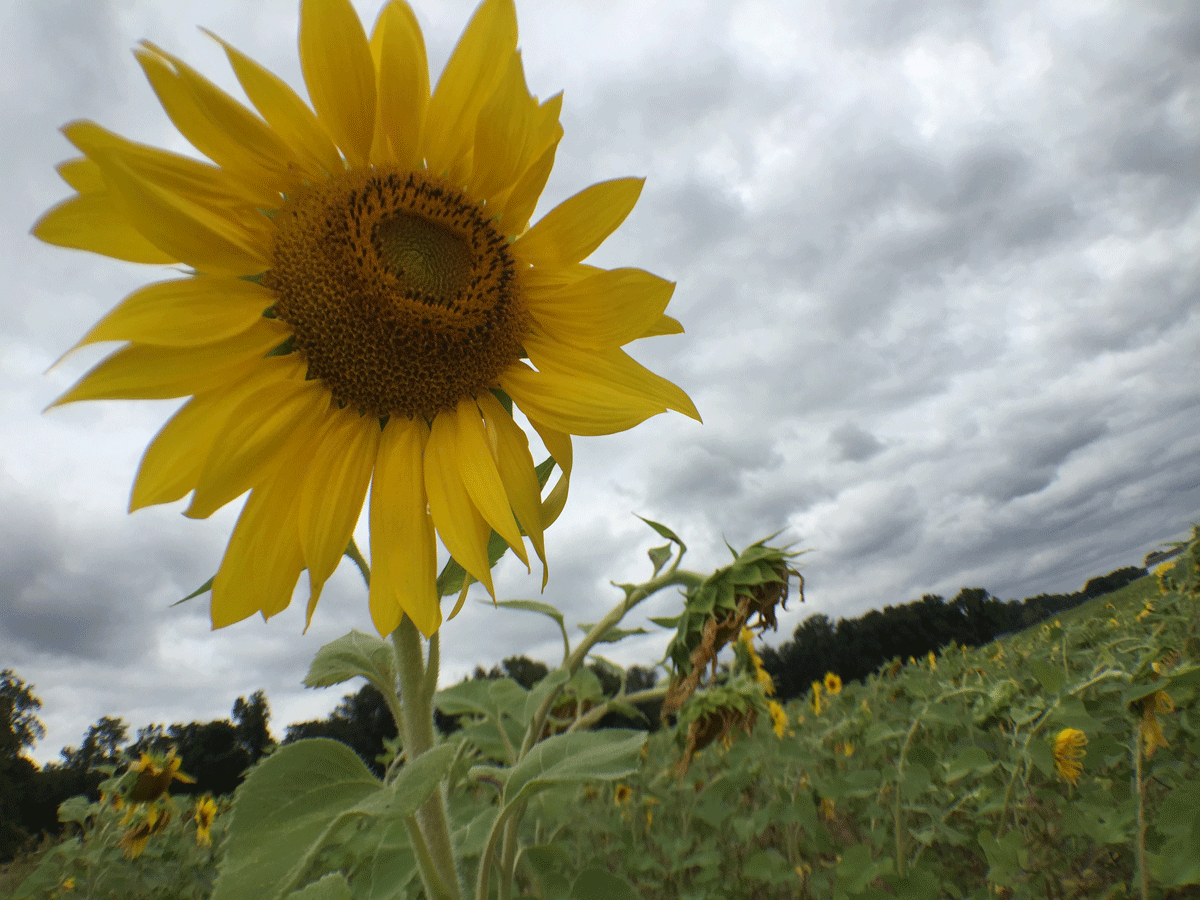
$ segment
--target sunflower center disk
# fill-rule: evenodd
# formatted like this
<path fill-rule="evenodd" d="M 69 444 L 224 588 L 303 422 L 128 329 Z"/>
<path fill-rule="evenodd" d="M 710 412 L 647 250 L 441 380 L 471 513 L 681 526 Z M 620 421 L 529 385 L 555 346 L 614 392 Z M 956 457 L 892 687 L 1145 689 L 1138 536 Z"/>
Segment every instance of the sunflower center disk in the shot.
<path fill-rule="evenodd" d="M 277 229 L 273 263 L 262 284 L 276 292 L 275 314 L 293 329 L 296 349 L 306 355 L 309 377 L 321 378 L 335 397 L 365 414 L 431 418 L 493 385 L 501 372 L 519 358 L 530 319 L 517 287 L 515 265 L 505 237 L 493 226 L 484 209 L 452 187 L 419 173 L 385 169 L 354 170 L 308 187 L 290 199 L 274 217 Z"/>

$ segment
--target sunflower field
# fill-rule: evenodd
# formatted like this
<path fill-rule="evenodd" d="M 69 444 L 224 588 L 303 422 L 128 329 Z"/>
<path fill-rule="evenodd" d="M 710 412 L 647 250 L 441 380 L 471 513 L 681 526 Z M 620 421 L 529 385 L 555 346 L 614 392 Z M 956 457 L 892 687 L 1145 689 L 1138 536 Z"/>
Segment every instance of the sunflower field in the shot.
<path fill-rule="evenodd" d="M 520 739 L 520 723 L 558 674 L 528 691 L 509 679 L 461 684 L 438 694 L 438 707 L 460 716 L 464 726 L 441 743 L 450 763 L 449 803 L 456 841 L 469 867 L 489 856 L 498 868 L 511 863 L 515 897 L 544 900 L 708 898 L 1091 898 L 1200 896 L 1200 783 L 1195 699 L 1200 688 L 1200 540 L 1146 578 L 1024 632 L 976 649 L 953 647 L 921 659 L 896 660 L 863 682 L 844 683 L 832 672 L 803 701 L 765 703 L 770 715 L 756 716 L 753 699 L 723 708 L 715 697 L 770 695 L 748 629 L 729 642 L 736 659 L 684 701 L 675 725 L 644 738 L 574 729 L 595 720 L 600 701 L 587 675 L 566 684 L 535 752 L 497 784 L 485 764 Z M 175 771 L 177 761 L 132 765 L 101 804 L 72 800 L 61 811 L 82 833 L 50 849 L 16 891 L 15 898 L 235 896 L 212 877 L 237 833 L 238 806 L 257 805 L 260 792 L 278 789 L 267 757 L 229 808 L 130 815 L 115 797 L 136 795 L 143 780 Z M 255 870 L 309 868 L 307 887 L 280 896 L 307 897 L 340 872 L 352 898 L 423 897 L 404 833 L 373 834 L 350 823 L 306 859 L 305 821 L 299 812 L 290 827 L 274 834 L 274 859 L 250 858 Z M 511 846 L 488 844 L 503 801 L 517 781 L 527 794 Z M 336 678 L 355 669 L 353 646 L 342 642 L 315 663 L 310 678 Z M 695 724 L 722 707 L 728 725 L 697 741 Z"/>

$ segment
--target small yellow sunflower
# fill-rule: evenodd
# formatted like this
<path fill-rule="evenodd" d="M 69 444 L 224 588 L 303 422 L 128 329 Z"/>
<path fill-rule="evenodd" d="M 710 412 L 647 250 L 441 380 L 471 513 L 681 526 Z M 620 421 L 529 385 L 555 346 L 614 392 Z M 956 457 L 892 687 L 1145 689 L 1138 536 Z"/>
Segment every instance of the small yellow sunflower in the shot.
<path fill-rule="evenodd" d="M 632 790 L 628 785 L 622 784 L 618 784 L 615 789 L 614 796 L 614 804 L 619 806 L 629 802 L 632 796 Z"/>
<path fill-rule="evenodd" d="M 822 709 L 821 695 L 822 689 L 822 683 L 814 680 L 811 684 L 811 689 L 810 704 L 814 715 L 820 716 Z"/>
<path fill-rule="evenodd" d="M 197 826 L 197 846 L 211 846 L 211 828 L 216 816 L 217 810 L 216 804 L 211 797 L 206 795 L 195 807 L 194 816 Z"/>
<path fill-rule="evenodd" d="M 167 793 L 171 783 L 176 780 L 186 783 L 194 783 L 194 779 L 180 771 L 181 760 L 175 756 L 175 751 L 173 747 L 164 758 L 155 758 L 143 752 L 138 763 L 134 764 L 133 771 L 138 772 L 138 776 L 127 796 L 129 803 L 147 803 L 155 801 Z"/>
<path fill-rule="evenodd" d="M 1086 752 L 1085 748 L 1088 741 L 1086 734 L 1078 729 L 1070 728 L 1065 728 L 1054 738 L 1053 755 L 1057 772 L 1064 780 L 1075 786 L 1082 771 L 1081 761 Z"/>
<path fill-rule="evenodd" d="M 132 142 L 89 122 L 71 122 L 63 132 L 84 155 L 58 167 L 77 194 L 48 212 L 33 229 L 43 241 L 140 263 L 189 267 L 190 273 L 136 290 L 80 342 L 126 341 L 58 400 L 190 398 L 147 447 L 133 487 L 130 510 L 192 496 L 186 515 L 201 519 L 250 491 L 211 587 L 213 627 L 284 610 L 303 569 L 309 571 L 308 621 L 326 582 L 347 549 L 369 488 L 370 612 L 380 634 L 392 633 L 406 613 L 427 637 L 440 627 L 435 535 L 469 575 L 493 592 L 487 545 L 494 530 L 527 566 L 526 535 L 545 569 L 543 530 L 563 509 L 572 465 L 571 436 L 617 433 L 669 408 L 700 418 L 684 391 L 639 365 L 621 348 L 635 339 L 683 331 L 665 312 L 674 284 L 637 268 L 599 269 L 582 263 L 634 208 L 643 179 L 618 179 L 589 186 L 528 227 L 561 139 L 561 94 L 540 103 L 526 88 L 512 0 L 484 0 L 431 91 L 422 32 L 406 2 L 386 3 L 369 38 L 349 0 L 301 0 L 298 50 L 311 107 L 283 81 L 221 40 L 253 112 L 176 57 L 147 42 L 135 54 L 173 125 L 210 163 Z M 525 432 L 512 416 L 515 403 L 561 470 L 560 480 L 543 500 Z"/>
<path fill-rule="evenodd" d="M 774 700 L 767 700 L 768 710 L 772 720 L 772 727 L 777 737 L 781 739 L 784 737 L 788 723 L 788 716 L 781 704 Z"/>
<path fill-rule="evenodd" d="M 824 687 L 827 693 L 831 695 L 838 695 L 842 689 L 842 682 L 839 676 L 832 672 L 827 672 L 824 678 Z"/>

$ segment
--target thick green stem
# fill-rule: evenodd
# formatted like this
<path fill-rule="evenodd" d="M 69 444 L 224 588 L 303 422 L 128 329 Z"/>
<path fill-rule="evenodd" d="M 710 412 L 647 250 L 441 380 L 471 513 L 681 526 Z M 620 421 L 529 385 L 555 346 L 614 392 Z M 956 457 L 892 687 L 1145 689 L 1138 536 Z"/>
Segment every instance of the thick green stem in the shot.
<path fill-rule="evenodd" d="M 434 736 L 432 701 L 437 678 L 437 643 L 431 641 L 430 666 L 426 666 L 419 632 L 406 614 L 392 636 L 399 674 L 402 719 L 399 724 L 403 749 L 410 764 L 434 746 Z M 461 900 L 464 895 L 453 850 L 444 784 L 440 786 L 416 813 L 416 820 L 428 850 L 428 857 L 435 869 L 423 875 L 425 883 L 446 891 L 437 895 L 437 900 Z"/>

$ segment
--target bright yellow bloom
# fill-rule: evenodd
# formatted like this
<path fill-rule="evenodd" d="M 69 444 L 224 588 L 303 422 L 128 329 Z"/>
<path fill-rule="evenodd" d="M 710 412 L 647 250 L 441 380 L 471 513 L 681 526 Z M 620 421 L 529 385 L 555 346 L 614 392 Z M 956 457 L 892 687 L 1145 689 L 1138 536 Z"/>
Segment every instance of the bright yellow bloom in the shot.
<path fill-rule="evenodd" d="M 467 573 L 493 593 L 487 546 L 494 530 L 528 568 L 525 536 L 545 567 L 543 533 L 565 503 L 572 462 L 571 436 L 617 433 L 669 408 L 700 418 L 684 391 L 639 365 L 621 348 L 635 339 L 683 331 L 665 312 L 674 284 L 639 269 L 605 270 L 582 264 L 634 208 L 643 179 L 625 178 L 592 185 L 528 226 L 561 138 L 561 94 L 540 103 L 526 88 L 512 0 L 483 0 L 431 91 L 422 32 L 403 0 L 386 3 L 369 38 L 349 0 L 301 0 L 300 63 L 312 107 L 276 76 L 221 41 L 254 113 L 171 53 L 145 42 L 136 55 L 172 123 L 210 163 L 131 142 L 90 122 L 72 122 L 63 133 L 84 154 L 58 168 L 77 194 L 48 212 L 33 229 L 41 240 L 135 262 L 189 268 L 192 273 L 135 291 L 80 342 L 127 341 L 58 400 L 190 398 L 147 447 L 132 490 L 131 510 L 192 495 L 186 515 L 201 519 L 250 491 L 211 587 L 213 627 L 284 610 L 303 569 L 309 572 L 308 618 L 349 543 L 370 487 L 370 613 L 380 634 L 390 634 L 406 613 L 427 637 L 441 625 L 435 534 Z M 520 409 L 562 472 L 543 500 L 525 432 L 506 404 Z"/>
<path fill-rule="evenodd" d="M 821 695 L 822 686 L 820 682 L 814 680 L 811 684 L 811 692 L 810 704 L 815 715 L 819 716 L 822 710 Z"/>
<path fill-rule="evenodd" d="M 839 676 L 832 672 L 827 672 L 824 678 L 824 687 L 827 693 L 831 695 L 836 695 L 840 693 L 842 689 L 842 682 Z"/>
<path fill-rule="evenodd" d="M 1066 728 L 1059 732 L 1054 741 L 1053 753 L 1056 769 L 1059 775 L 1073 786 L 1077 784 L 1078 779 L 1082 771 L 1082 765 L 1080 761 L 1086 753 L 1085 748 L 1088 740 L 1084 732 L 1073 728 Z"/>
<path fill-rule="evenodd" d="M 128 794 L 128 800 L 132 803 L 146 803 L 156 800 L 166 794 L 171 783 L 175 780 L 187 783 L 194 783 L 194 779 L 179 771 L 182 761 L 176 757 L 173 747 L 165 758 L 155 758 L 143 753 L 139 762 L 133 766 L 133 770 L 139 772 L 138 777 Z M 130 817 L 127 813 L 126 820 Z"/>
<path fill-rule="evenodd" d="M 211 844 L 211 828 L 217 812 L 216 804 L 210 796 L 205 796 L 195 807 L 194 817 L 197 824 L 197 845 L 207 846 Z"/>
<path fill-rule="evenodd" d="M 63 891 L 72 891 L 75 887 L 75 881 L 73 877 L 68 877 L 62 882 L 61 887 Z"/>
<path fill-rule="evenodd" d="M 762 688 L 765 695 L 769 697 L 774 693 L 775 687 L 771 675 L 765 670 L 761 658 L 753 646 L 753 633 L 747 628 L 743 627 L 738 639 L 746 649 L 754 669 L 756 681 Z"/>
<path fill-rule="evenodd" d="M 773 723 L 772 727 L 777 737 L 783 739 L 788 723 L 788 717 L 784 709 L 781 704 L 773 700 L 768 700 L 768 709 Z"/>

